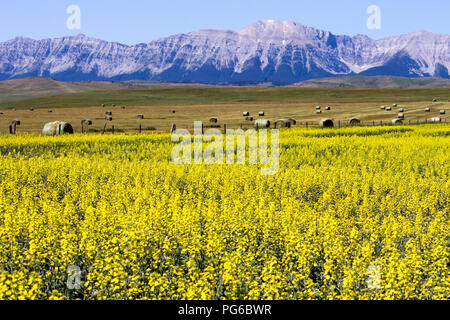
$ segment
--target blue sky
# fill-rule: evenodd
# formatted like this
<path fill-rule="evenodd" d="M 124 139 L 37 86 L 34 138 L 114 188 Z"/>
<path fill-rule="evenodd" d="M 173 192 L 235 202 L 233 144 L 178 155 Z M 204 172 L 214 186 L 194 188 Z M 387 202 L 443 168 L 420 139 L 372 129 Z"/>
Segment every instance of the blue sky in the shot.
<path fill-rule="evenodd" d="M 82 33 L 88 36 L 128 44 L 147 42 L 161 37 L 203 29 L 219 29 L 238 30 L 258 20 L 271 19 L 296 21 L 308 26 L 330 31 L 336 34 L 365 34 L 375 39 L 422 30 L 438 33 L 450 34 L 450 0 L 324 0 L 211 0 L 169 0 L 165 1 L 141 0 L 118 1 L 114 0 L 18 0 L 8 1 L 4 0 L 0 6 L 0 41 L 8 40 L 20 35 L 36 39 L 51 38 Z M 66 12 L 68 5 L 78 5 L 81 10 L 81 30 L 70 30 L 65 26 L 69 16 Z M 378 5 L 381 10 L 381 30 L 369 30 L 365 24 L 369 16 L 366 12 L 369 5 Z"/>

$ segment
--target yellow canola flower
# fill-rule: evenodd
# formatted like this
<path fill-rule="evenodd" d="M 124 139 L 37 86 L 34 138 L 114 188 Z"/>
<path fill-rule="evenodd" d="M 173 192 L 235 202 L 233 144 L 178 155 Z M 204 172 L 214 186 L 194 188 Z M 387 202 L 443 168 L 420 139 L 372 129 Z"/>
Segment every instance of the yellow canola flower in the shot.
<path fill-rule="evenodd" d="M 0 299 L 450 299 L 449 243 L 450 159 L 450 124 L 433 125 L 390 127 L 359 127 L 329 130 L 315 129 L 293 129 L 280 132 L 280 170 L 275 176 L 262 176 L 257 165 L 176 165 L 170 161 L 173 144 L 168 134 L 102 136 L 98 135 L 81 135 L 50 137 L 31 135 L 0 136 Z"/>

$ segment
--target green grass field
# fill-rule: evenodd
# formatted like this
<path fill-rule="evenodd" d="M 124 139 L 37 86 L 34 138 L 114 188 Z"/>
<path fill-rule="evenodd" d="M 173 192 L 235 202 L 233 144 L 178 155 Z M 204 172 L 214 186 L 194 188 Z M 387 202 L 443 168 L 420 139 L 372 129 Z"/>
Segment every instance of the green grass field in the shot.
<path fill-rule="evenodd" d="M 389 76 L 344 76 L 342 77 L 315 79 L 305 81 L 292 85 L 298 87 L 323 88 L 406 88 L 437 87 L 450 87 L 450 79 L 436 78 L 412 78 Z"/>

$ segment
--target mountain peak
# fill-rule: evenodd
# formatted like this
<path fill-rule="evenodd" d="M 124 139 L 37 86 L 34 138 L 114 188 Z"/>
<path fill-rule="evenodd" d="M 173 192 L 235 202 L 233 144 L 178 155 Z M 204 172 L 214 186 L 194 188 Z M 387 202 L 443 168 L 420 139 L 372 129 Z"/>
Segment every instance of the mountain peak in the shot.
<path fill-rule="evenodd" d="M 7 41 L 8 42 L 19 42 L 30 41 L 34 41 L 33 39 L 26 37 L 20 36 L 16 36 L 16 37 L 12 39 Z"/>
<path fill-rule="evenodd" d="M 434 34 L 434 33 L 424 30 L 420 30 L 415 32 L 409 33 L 412 35 L 430 35 Z"/>
<path fill-rule="evenodd" d="M 357 39 L 372 40 L 371 38 L 366 35 L 362 34 L 355 34 L 357 35 L 353 36 L 353 39 Z"/>
<path fill-rule="evenodd" d="M 450 63 L 450 36 L 420 31 L 406 35 L 378 40 L 373 40 L 363 34 L 352 37 L 336 35 L 329 32 L 305 26 L 295 21 L 260 20 L 238 31 L 202 30 L 186 34 L 180 34 L 156 40 L 147 44 L 127 45 L 87 37 L 83 34 L 55 39 L 35 40 L 20 37 L 0 44 L 0 81 L 25 76 L 51 76 L 57 80 L 72 81 L 101 80 L 157 80 L 177 82 L 204 82 L 208 83 L 250 81 L 296 82 L 308 79 L 346 75 L 363 74 L 371 75 L 420 76 L 438 75 L 442 77 L 449 77 Z"/>
<path fill-rule="evenodd" d="M 264 20 L 261 20 L 246 27 L 238 32 L 240 35 L 261 40 L 272 40 L 276 41 L 279 40 L 286 41 L 293 40 L 297 40 L 301 39 L 306 40 L 314 36 L 321 31 L 313 28 L 306 27 L 300 23 L 292 21 Z"/>
<path fill-rule="evenodd" d="M 287 21 L 273 20 L 270 19 L 266 20 L 260 20 L 250 25 L 251 26 L 263 26 L 267 28 L 293 28 L 304 27 L 301 23 L 293 21 Z"/>
<path fill-rule="evenodd" d="M 251 29 L 274 30 L 278 30 L 293 29 L 297 29 L 306 28 L 302 24 L 297 22 L 291 21 L 268 20 L 267 20 L 260 20 L 248 26 L 241 30 Z"/>

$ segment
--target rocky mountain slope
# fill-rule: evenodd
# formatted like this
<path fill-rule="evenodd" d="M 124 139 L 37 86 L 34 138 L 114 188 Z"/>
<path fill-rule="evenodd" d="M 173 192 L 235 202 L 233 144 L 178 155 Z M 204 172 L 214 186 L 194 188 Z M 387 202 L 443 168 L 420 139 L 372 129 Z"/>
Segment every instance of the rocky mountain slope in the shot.
<path fill-rule="evenodd" d="M 89 38 L 83 35 L 53 39 L 35 40 L 19 37 L 0 44 L 0 80 L 31 76 L 43 76 L 65 81 L 108 80 L 155 80 L 177 82 L 221 83 L 247 81 L 265 81 L 293 83 L 310 79 L 349 75 L 385 75 L 409 77 L 434 77 L 450 78 L 450 35 L 442 35 L 421 31 L 405 35 L 378 40 L 374 40 L 362 35 L 351 37 L 307 27 L 299 23 L 267 20 L 257 22 L 239 31 L 202 30 L 186 34 L 180 34 L 142 44 L 131 46 Z"/>

